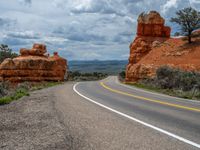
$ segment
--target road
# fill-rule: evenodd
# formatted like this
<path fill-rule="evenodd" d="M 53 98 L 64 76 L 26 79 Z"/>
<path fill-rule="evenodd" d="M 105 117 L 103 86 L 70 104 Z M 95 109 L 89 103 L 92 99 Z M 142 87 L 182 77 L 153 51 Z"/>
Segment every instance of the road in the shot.
<path fill-rule="evenodd" d="M 82 82 L 74 85 L 73 90 L 86 101 L 90 102 L 96 105 L 108 110 L 112 113 L 119 116 L 124 119 L 130 120 L 133 125 L 136 124 L 143 127 L 151 130 L 157 134 L 161 135 L 156 137 L 153 133 L 151 138 L 159 140 L 163 136 L 171 139 L 177 141 L 176 143 L 179 143 L 175 149 L 184 149 L 179 145 L 186 145 L 190 147 L 185 149 L 200 149 L 200 102 L 199 102 L 177 98 L 145 91 L 140 89 L 124 85 L 118 82 L 117 77 L 112 76 L 104 80 L 95 82 Z M 148 149 L 154 149 L 153 145 L 149 145 Z M 173 142 L 167 141 L 168 145 L 174 144 Z M 140 131 L 144 136 L 145 132 Z M 140 132 L 134 136 L 139 136 Z M 163 147 L 159 149 L 168 149 Z"/>

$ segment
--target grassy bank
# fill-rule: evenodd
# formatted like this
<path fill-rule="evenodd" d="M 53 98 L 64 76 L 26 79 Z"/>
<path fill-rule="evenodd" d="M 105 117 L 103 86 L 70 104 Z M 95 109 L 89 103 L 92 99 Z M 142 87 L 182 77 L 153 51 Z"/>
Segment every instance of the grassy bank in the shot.
<path fill-rule="evenodd" d="M 196 72 L 184 71 L 179 69 L 171 68 L 167 66 L 162 66 L 157 70 L 156 75 L 154 78 L 148 78 L 141 80 L 136 83 L 132 84 L 128 84 L 130 85 L 137 86 L 135 87 L 141 88 L 152 91 L 169 95 L 182 98 L 191 99 L 200 100 L 200 74 Z M 124 72 L 120 74 L 119 73 L 119 78 L 122 82 L 124 78 Z"/>
<path fill-rule="evenodd" d="M 60 84 L 62 83 L 60 82 L 50 82 L 34 83 L 25 82 L 14 86 L 8 82 L 4 82 L 0 83 L 0 105 L 8 104 L 13 101 L 17 100 L 25 96 L 29 96 L 29 93 L 32 91 L 39 90 L 50 87 Z"/>
<path fill-rule="evenodd" d="M 148 91 L 164 94 L 176 97 L 183 98 L 187 99 L 200 100 L 200 96 L 198 91 L 192 91 L 194 90 L 189 91 L 185 91 L 174 89 L 164 89 L 157 87 L 146 84 L 140 83 L 135 83 L 131 84 L 126 84 L 129 85 L 139 88 L 144 89 Z"/>

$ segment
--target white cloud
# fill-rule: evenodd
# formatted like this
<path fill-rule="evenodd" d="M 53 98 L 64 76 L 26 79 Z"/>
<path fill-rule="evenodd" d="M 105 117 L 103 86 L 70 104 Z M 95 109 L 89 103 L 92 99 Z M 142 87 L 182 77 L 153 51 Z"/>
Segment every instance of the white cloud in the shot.
<path fill-rule="evenodd" d="M 197 9 L 200 9 L 200 0 L 189 0 L 191 6 Z"/>
<path fill-rule="evenodd" d="M 177 4 L 178 0 L 168 0 L 162 7 L 162 13 L 164 13 L 165 14 L 169 9 L 173 7 L 176 8 L 177 8 L 178 2 Z"/>
<path fill-rule="evenodd" d="M 7 32 L 7 37 L 17 38 L 26 39 L 39 39 L 42 35 L 39 34 L 34 32 L 35 31 L 26 31 L 22 32 L 19 31 L 15 32 Z"/>

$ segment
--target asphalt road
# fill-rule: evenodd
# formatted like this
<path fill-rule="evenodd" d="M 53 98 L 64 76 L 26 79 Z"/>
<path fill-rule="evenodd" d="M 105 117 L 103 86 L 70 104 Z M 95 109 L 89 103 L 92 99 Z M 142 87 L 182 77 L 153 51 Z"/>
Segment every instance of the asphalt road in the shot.
<path fill-rule="evenodd" d="M 113 113 L 117 114 L 123 118 L 132 121 L 133 125 L 136 123 L 141 126 L 146 128 L 150 128 L 150 130 L 155 130 L 155 132 L 161 134 L 160 137 L 165 136 L 168 138 L 174 139 L 179 142 L 190 147 L 186 149 L 200 149 L 200 102 L 193 101 L 176 98 L 160 94 L 149 92 L 132 87 L 127 86 L 122 84 L 118 82 L 116 77 L 113 76 L 101 81 L 93 82 L 83 82 L 76 84 L 73 88 L 75 92 L 85 99 L 85 101 L 89 101 L 106 109 Z M 159 136 L 152 135 L 151 139 L 152 137 L 158 140 Z M 179 143 L 175 149 L 182 149 Z M 149 149 L 153 149 L 153 145 L 149 145 Z M 142 135 L 146 133 L 141 131 Z M 160 149 L 168 149 L 163 147 Z M 173 144 L 169 142 L 168 145 Z"/>

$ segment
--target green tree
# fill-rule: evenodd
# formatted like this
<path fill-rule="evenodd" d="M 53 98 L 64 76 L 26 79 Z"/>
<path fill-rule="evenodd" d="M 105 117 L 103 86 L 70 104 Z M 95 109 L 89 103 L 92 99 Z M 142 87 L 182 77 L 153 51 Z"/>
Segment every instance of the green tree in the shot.
<path fill-rule="evenodd" d="M 188 42 L 191 43 L 192 43 L 192 32 L 195 30 L 200 28 L 200 12 L 196 10 L 191 7 L 187 7 L 189 8 L 185 8 L 176 12 L 176 17 L 170 19 L 172 20 L 169 21 L 174 22 L 180 25 L 181 26 L 181 30 L 183 33 L 184 34 L 188 36 Z"/>
<path fill-rule="evenodd" d="M 9 48 L 8 45 L 2 44 L 0 46 L 0 63 L 4 61 L 4 59 L 9 58 L 14 58 L 18 56 L 18 54 L 12 52 L 12 49 Z"/>

